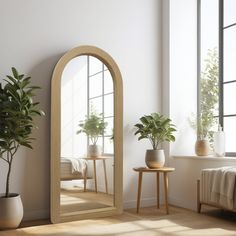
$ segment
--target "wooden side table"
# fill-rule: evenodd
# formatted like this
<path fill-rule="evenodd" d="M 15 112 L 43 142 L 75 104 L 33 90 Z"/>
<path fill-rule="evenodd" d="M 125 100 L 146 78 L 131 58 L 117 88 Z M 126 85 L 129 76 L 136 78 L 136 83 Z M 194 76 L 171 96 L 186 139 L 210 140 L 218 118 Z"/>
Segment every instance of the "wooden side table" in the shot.
<path fill-rule="evenodd" d="M 169 214 L 168 201 L 168 174 L 169 172 L 173 172 L 175 169 L 176 168 L 168 167 L 164 167 L 152 169 L 145 167 L 136 167 L 138 168 L 133 168 L 133 170 L 139 173 L 138 187 L 137 206 L 137 211 L 135 212 L 139 213 L 140 205 L 141 193 L 142 183 L 142 179 L 143 173 L 156 173 L 157 195 L 157 208 L 159 208 L 159 177 L 160 173 L 163 173 L 164 181 L 165 199 L 166 213 Z"/>
<path fill-rule="evenodd" d="M 93 161 L 94 178 L 95 182 L 95 189 L 96 193 L 98 192 L 97 187 L 97 183 L 96 166 L 96 161 L 103 161 L 104 176 L 105 184 L 106 193 L 108 194 L 108 183 L 107 179 L 106 164 L 106 159 L 110 159 L 110 157 L 106 156 L 103 156 L 99 157 L 86 157 L 82 159 L 89 161 Z M 84 187 L 85 185 L 84 189 L 86 190 L 86 184 L 87 176 L 87 172 L 85 175 Z"/>

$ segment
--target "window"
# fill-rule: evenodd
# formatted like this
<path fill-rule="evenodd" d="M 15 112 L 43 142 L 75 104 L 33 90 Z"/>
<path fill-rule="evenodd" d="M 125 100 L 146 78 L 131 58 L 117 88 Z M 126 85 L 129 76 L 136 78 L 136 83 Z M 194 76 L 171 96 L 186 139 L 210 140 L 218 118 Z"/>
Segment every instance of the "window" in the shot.
<path fill-rule="evenodd" d="M 104 154 L 114 154 L 112 138 L 113 136 L 114 110 L 114 104 L 113 100 L 114 96 L 113 81 L 112 77 L 107 67 L 101 61 L 94 57 L 90 56 L 87 57 L 88 63 L 88 80 L 87 78 L 88 84 L 88 116 L 91 109 L 94 109 L 97 113 L 102 114 L 104 121 L 108 124 L 105 132 L 98 140 L 98 144 L 102 146 Z M 89 144 L 89 138 L 88 141 Z"/>
<path fill-rule="evenodd" d="M 206 125 L 209 131 L 209 138 L 211 139 L 213 132 L 216 131 L 218 124 L 222 126 L 225 132 L 226 138 L 226 152 L 228 156 L 236 156 L 236 107 L 235 103 L 236 99 L 236 28 L 236 0 L 198 0 L 198 117 L 202 118 L 202 126 Z"/>

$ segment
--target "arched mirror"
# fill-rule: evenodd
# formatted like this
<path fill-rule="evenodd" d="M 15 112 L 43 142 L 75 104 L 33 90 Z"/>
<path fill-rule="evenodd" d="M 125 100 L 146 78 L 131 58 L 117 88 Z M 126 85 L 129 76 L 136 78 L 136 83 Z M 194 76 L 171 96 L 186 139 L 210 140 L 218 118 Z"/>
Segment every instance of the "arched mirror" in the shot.
<path fill-rule="evenodd" d="M 82 46 L 73 49 L 65 54 L 58 62 L 53 72 L 51 92 L 51 221 L 54 223 L 94 217 L 118 214 L 122 212 L 122 193 L 123 189 L 122 184 L 122 148 L 123 144 L 122 139 L 122 111 L 123 107 L 122 92 L 122 81 L 120 72 L 114 60 L 105 52 L 98 48 L 90 46 Z"/>

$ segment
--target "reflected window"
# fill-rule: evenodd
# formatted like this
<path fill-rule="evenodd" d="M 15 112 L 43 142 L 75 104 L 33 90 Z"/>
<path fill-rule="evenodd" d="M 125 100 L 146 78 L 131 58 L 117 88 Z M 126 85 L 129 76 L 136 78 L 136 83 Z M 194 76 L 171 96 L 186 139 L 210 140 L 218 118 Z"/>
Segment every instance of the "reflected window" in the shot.
<path fill-rule="evenodd" d="M 114 154 L 113 140 L 114 114 L 114 95 L 113 80 L 109 70 L 101 61 L 96 58 L 91 56 L 87 56 L 88 74 L 88 115 L 92 111 L 90 110 L 95 110 L 97 114 L 102 114 L 104 121 L 108 124 L 106 129 L 103 135 L 99 139 L 99 145 L 101 145 L 103 149 L 103 154 Z"/>
<path fill-rule="evenodd" d="M 73 59 L 66 65 L 63 71 L 61 83 L 61 157 L 70 157 L 77 158 L 84 155 L 87 151 L 87 138 L 85 134 L 77 135 L 76 132 L 78 129 L 78 125 L 79 121 L 84 119 L 87 114 L 87 70 L 88 72 L 87 63 L 87 56 L 81 56 Z"/>
<path fill-rule="evenodd" d="M 84 133 L 77 134 L 78 124 L 86 118 L 91 113 L 92 109 L 98 114 L 101 114 L 103 119 L 107 124 L 104 134 L 99 137 L 97 144 L 102 146 L 103 153 L 112 155 L 114 154 L 113 139 L 114 115 L 114 97 L 113 80 L 109 70 L 100 60 L 92 56 L 83 55 L 83 56 L 75 57 L 67 64 L 63 72 L 61 91 L 61 155 L 64 157 L 71 157 L 75 158 L 83 156 L 87 153 L 87 146 L 90 145 L 90 141 L 86 134 Z"/>

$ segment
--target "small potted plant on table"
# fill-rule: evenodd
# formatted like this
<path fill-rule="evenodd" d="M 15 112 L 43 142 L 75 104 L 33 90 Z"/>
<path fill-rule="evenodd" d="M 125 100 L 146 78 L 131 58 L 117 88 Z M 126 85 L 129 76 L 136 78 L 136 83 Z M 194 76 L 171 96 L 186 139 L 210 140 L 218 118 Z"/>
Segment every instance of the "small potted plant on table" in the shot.
<path fill-rule="evenodd" d="M 5 80 L 5 84 L 0 83 L 0 159 L 6 163 L 8 168 L 7 172 L 5 193 L 0 195 L 0 229 L 6 229 L 18 227 L 23 217 L 23 208 L 20 196 L 19 194 L 10 192 L 10 179 L 13 161 L 17 155 L 16 154 L 20 146 L 24 146 L 32 149 L 31 142 L 33 140 L 30 136 L 35 125 L 32 118 L 36 115 L 43 115 L 44 113 L 36 107 L 39 103 L 33 103 L 34 91 L 40 87 L 30 86 L 30 77 L 26 77 L 22 74 L 19 74 L 15 68 L 12 68 L 13 76 L 7 76 Z"/>
<path fill-rule="evenodd" d="M 145 161 L 147 166 L 150 168 L 156 168 L 163 167 L 165 162 L 165 158 L 164 151 L 163 149 L 158 149 L 159 144 L 160 144 L 165 141 L 175 141 L 175 138 L 173 134 L 176 130 L 174 125 L 172 124 L 170 119 L 158 113 L 153 113 L 149 115 L 144 115 L 144 116 L 140 118 L 141 123 L 134 124 L 136 129 L 135 135 L 139 135 L 138 140 L 144 139 L 148 139 L 150 141 L 153 148 L 146 151 Z"/>
<path fill-rule="evenodd" d="M 90 115 L 85 117 L 87 118 L 79 124 L 80 129 L 77 132 L 77 134 L 84 132 L 89 138 L 91 142 L 92 143 L 88 146 L 87 155 L 89 157 L 98 157 L 102 155 L 102 150 L 101 146 L 97 145 L 97 143 L 99 136 L 103 135 L 107 125 L 107 122 L 104 122 L 103 118 L 101 114 L 99 115 L 94 111 L 92 111 Z"/>

